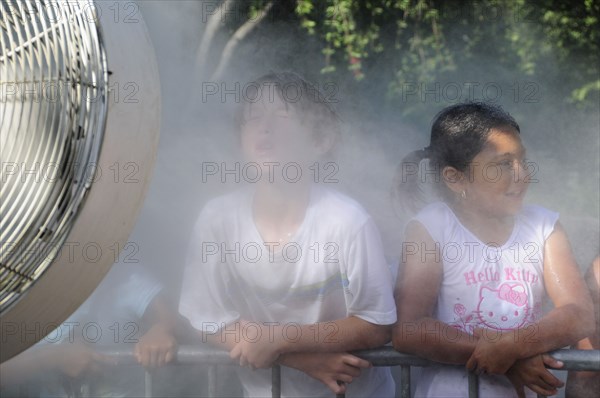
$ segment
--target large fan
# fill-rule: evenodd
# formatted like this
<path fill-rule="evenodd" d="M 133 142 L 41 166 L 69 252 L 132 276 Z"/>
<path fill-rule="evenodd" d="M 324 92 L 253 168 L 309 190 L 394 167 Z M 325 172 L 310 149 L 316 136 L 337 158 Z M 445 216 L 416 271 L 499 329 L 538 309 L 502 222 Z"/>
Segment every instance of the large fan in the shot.
<path fill-rule="evenodd" d="M 160 102 L 157 68 L 153 50 L 140 14 L 132 3 L 95 3 L 90 0 L 75 2 L 1 0 L 0 5 L 0 298 L 1 361 L 8 359 L 38 341 L 70 315 L 91 292 L 118 257 L 119 251 L 124 247 L 147 187 L 158 141 Z"/>

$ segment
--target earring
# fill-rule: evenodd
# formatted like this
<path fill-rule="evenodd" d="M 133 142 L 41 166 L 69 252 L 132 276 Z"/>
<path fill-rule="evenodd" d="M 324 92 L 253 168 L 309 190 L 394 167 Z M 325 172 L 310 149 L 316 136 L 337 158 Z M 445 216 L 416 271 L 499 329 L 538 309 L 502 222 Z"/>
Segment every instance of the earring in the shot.
<path fill-rule="evenodd" d="M 466 199 L 466 193 L 464 189 L 461 193 L 461 197 L 462 199 Z"/>

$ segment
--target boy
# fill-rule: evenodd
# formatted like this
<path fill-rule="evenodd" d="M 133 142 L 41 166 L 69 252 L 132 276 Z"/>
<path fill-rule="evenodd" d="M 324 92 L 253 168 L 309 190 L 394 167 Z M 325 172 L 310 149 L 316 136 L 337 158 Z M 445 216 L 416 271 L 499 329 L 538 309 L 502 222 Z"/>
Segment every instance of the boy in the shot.
<path fill-rule="evenodd" d="M 319 162 L 332 150 L 339 136 L 338 118 L 319 89 L 292 73 L 271 73 L 254 81 L 258 97 L 243 104 L 238 119 L 241 149 L 246 159 L 246 169 L 256 168 L 257 183 L 209 202 L 200 214 L 193 232 L 182 288 L 180 311 L 202 335 L 204 340 L 230 351 L 230 356 L 240 362 L 239 376 L 247 396 L 270 396 L 270 365 L 282 363 L 282 396 L 328 396 L 327 387 L 334 392 L 359 397 L 394 396 L 394 384 L 388 368 L 372 368 L 368 362 L 347 353 L 353 350 L 378 347 L 390 341 L 390 327 L 396 320 L 391 274 L 385 260 L 379 235 L 373 221 L 358 203 L 340 193 L 315 183 L 316 170 L 325 168 Z"/>

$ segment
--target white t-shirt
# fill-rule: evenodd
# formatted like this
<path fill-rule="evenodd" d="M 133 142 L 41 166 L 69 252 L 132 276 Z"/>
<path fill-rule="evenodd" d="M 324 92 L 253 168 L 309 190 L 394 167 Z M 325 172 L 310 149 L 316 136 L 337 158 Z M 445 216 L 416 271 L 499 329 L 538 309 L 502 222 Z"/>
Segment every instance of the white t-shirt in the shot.
<path fill-rule="evenodd" d="M 559 215 L 539 206 L 525 205 L 516 217 L 512 234 L 506 242 L 500 246 L 492 242 L 484 243 L 463 226 L 451 209 L 444 202 L 436 202 L 425 207 L 414 219 L 423 225 L 436 243 L 436 248 L 420 248 L 424 256 L 433 256 L 437 248 L 443 264 L 443 275 L 434 316 L 441 321 L 450 325 L 448 330 L 441 330 L 450 338 L 454 337 L 452 327 L 472 334 L 474 328 L 486 329 L 490 339 L 496 336 L 497 331 L 523 328 L 539 320 L 542 315 L 542 308 L 545 292 L 543 273 L 543 258 L 545 241 L 553 231 Z M 416 396 L 439 397 L 467 397 L 467 375 L 464 366 L 436 366 L 425 368 L 418 384 Z M 480 378 L 480 397 L 499 397 L 516 396 L 515 390 L 505 376 L 486 375 Z M 525 389 L 528 394 L 535 397 L 531 390 Z M 525 330 L 522 338 L 528 338 Z"/>
<path fill-rule="evenodd" d="M 80 318 L 92 320 L 99 323 L 104 332 L 99 344 L 130 344 L 132 348 L 143 334 L 143 330 L 140 330 L 140 321 L 152 301 L 163 288 L 162 284 L 141 265 L 133 263 L 134 264 L 116 264 L 110 271 L 99 286 L 79 310 Z M 120 330 L 118 334 L 115 329 L 118 327 Z"/>
<path fill-rule="evenodd" d="M 309 324 L 355 316 L 375 324 L 389 325 L 396 321 L 392 276 L 385 260 L 379 234 L 372 220 L 358 203 L 338 192 L 315 185 L 312 189 L 309 204 L 302 224 L 286 245 L 276 247 L 272 256 L 255 227 L 251 208 L 253 191 L 248 188 L 210 201 L 201 212 L 193 232 L 181 293 L 180 312 L 199 330 L 210 333 L 240 319 L 256 322 L 276 322 L 286 325 L 286 337 L 293 339 L 297 330 L 294 325 Z M 388 368 L 363 369 L 361 376 L 347 387 L 347 397 L 382 397 L 394 395 L 394 384 Z M 282 366 L 282 397 L 330 396 L 330 392 L 326 386 L 302 372 Z M 258 397 L 271 396 L 271 370 L 251 370 L 241 367 L 238 371 L 246 396 Z"/>
<path fill-rule="evenodd" d="M 96 346 L 102 347 L 127 344 L 132 349 L 143 334 L 140 321 L 152 301 L 164 287 L 138 263 L 124 264 L 119 263 L 113 266 L 95 290 L 73 314 L 59 326 L 41 340 L 39 344 L 52 343 L 80 343 L 89 344 L 92 348 Z"/>

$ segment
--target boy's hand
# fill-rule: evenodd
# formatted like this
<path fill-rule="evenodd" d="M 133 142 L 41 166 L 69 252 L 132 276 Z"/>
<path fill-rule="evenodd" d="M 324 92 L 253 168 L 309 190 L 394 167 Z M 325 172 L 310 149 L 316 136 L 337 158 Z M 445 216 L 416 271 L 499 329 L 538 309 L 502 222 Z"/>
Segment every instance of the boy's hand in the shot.
<path fill-rule="evenodd" d="M 367 361 L 347 353 L 296 353 L 294 360 L 294 367 L 325 384 L 334 394 L 342 394 L 346 392 L 346 384 L 351 382 L 361 375 L 361 369 L 370 368 L 372 365 Z"/>
<path fill-rule="evenodd" d="M 525 397 L 524 386 L 526 386 L 538 394 L 548 396 L 557 394 L 557 388 L 563 387 L 564 383 L 557 378 L 543 366 L 546 365 L 556 368 L 561 368 L 564 364 L 547 355 L 537 355 L 529 358 L 517 360 L 513 366 L 508 371 L 506 375 L 516 389 L 519 398 Z"/>
<path fill-rule="evenodd" d="M 514 339 L 512 333 L 505 333 L 499 336 L 500 331 L 495 331 L 487 332 L 481 329 L 475 329 L 474 334 L 478 339 L 475 349 L 466 364 L 467 369 L 478 374 L 505 374 L 519 357 L 520 350 L 518 344 Z"/>
<path fill-rule="evenodd" d="M 134 349 L 134 354 L 138 362 L 144 367 L 149 368 L 158 367 L 170 362 L 174 359 L 177 349 L 177 343 L 171 332 L 160 323 L 152 326 L 147 333 L 142 336 Z"/>
<path fill-rule="evenodd" d="M 273 328 L 269 329 L 268 326 L 255 323 L 256 335 L 245 337 L 240 335 L 240 340 L 230 352 L 230 358 L 237 360 L 241 366 L 249 366 L 253 369 L 258 368 L 267 368 L 272 366 L 278 358 L 281 353 L 282 340 L 276 336 L 281 336 L 281 333 L 275 333 Z M 248 322 L 241 320 L 240 324 L 243 329 Z"/>
<path fill-rule="evenodd" d="M 230 352 L 230 358 L 238 361 L 240 366 L 248 366 L 253 369 L 260 368 L 266 368 L 271 367 L 278 358 L 280 354 L 276 345 L 271 342 L 264 335 L 254 340 L 250 340 L 242 338 L 234 347 Z"/>

